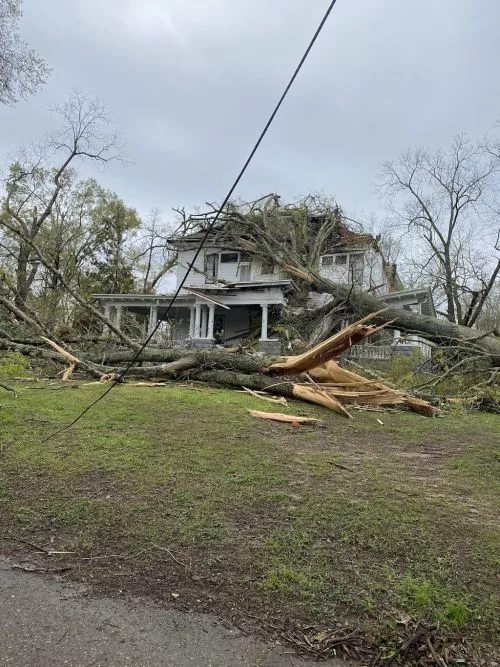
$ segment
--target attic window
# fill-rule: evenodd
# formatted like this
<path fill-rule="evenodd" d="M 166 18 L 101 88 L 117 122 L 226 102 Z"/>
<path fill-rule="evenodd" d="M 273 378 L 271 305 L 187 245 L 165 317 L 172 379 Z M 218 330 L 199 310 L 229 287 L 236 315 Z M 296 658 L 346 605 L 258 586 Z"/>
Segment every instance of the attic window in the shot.
<path fill-rule="evenodd" d="M 347 255 L 345 254 L 337 254 L 339 255 L 335 255 L 335 265 L 346 265 L 347 263 Z"/>
<path fill-rule="evenodd" d="M 326 255 L 321 257 L 321 266 L 332 266 L 333 264 L 333 255 Z"/>
<path fill-rule="evenodd" d="M 239 254 L 237 253 L 238 252 L 234 253 L 224 252 L 226 253 L 221 253 L 220 259 L 221 263 L 237 263 L 239 258 Z"/>

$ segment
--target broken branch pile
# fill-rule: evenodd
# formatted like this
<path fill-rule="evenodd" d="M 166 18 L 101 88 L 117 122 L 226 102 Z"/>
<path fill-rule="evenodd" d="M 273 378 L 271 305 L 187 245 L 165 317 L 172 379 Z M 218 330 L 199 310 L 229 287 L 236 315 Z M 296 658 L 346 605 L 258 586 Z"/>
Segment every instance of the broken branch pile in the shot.
<path fill-rule="evenodd" d="M 127 371 L 127 377 L 152 378 L 188 379 L 241 389 L 260 398 L 265 394 L 277 394 L 281 397 L 297 399 L 322 406 L 348 417 L 352 416 L 347 408 L 378 409 L 382 406 L 400 406 L 427 416 L 434 416 L 439 411 L 427 402 L 407 392 L 391 388 L 379 380 L 371 380 L 341 367 L 336 359 L 351 346 L 358 343 L 383 327 L 367 324 L 379 314 L 374 313 L 354 323 L 300 355 L 272 359 L 253 354 L 243 354 L 221 350 L 146 349 L 140 358 L 141 365 L 136 365 Z M 82 353 L 65 350 L 58 344 L 44 338 L 59 359 L 69 364 L 61 379 L 68 380 L 78 367 L 85 373 L 97 377 L 102 381 L 119 381 L 126 367 L 112 366 L 110 362 L 124 363 L 131 360 L 131 351 L 115 351 L 98 359 L 86 359 Z M 284 403 L 284 398 L 267 399 L 275 403 Z"/>

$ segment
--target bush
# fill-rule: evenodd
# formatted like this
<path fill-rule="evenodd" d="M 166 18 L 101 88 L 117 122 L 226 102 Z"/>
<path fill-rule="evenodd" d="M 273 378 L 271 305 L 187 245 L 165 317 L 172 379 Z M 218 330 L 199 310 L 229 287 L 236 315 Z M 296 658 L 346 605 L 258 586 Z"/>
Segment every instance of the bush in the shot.
<path fill-rule="evenodd" d="M 489 387 L 480 390 L 476 395 L 466 403 L 466 407 L 471 410 L 474 410 L 500 414 L 500 387 Z"/>
<path fill-rule="evenodd" d="M 18 352 L 2 352 L 0 355 L 0 377 L 12 378 L 13 377 L 25 375 L 31 371 L 31 368 L 29 359 Z"/>

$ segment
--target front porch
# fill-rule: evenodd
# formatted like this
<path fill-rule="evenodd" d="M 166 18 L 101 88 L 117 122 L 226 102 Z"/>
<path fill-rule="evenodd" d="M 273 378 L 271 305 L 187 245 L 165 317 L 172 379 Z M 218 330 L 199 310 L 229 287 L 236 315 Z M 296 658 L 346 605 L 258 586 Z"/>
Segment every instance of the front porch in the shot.
<path fill-rule="evenodd" d="M 166 319 L 166 314 L 174 295 L 170 294 L 160 295 L 138 294 L 119 295 L 115 294 L 93 294 L 94 300 L 99 302 L 108 320 L 119 328 L 124 325 L 124 313 L 130 313 L 135 315 L 137 333 L 136 338 L 143 339 L 152 334 L 160 321 L 165 320 L 152 337 L 152 342 L 163 347 L 187 347 L 208 348 L 217 345 L 236 345 L 245 339 L 258 338 L 260 351 L 270 354 L 278 354 L 282 351 L 280 341 L 269 336 L 270 325 L 275 315 L 276 306 L 280 307 L 285 302 L 281 289 L 228 290 L 222 289 L 193 290 L 187 289 L 177 298 Z M 103 333 L 111 335 L 109 328 L 105 326 Z"/>

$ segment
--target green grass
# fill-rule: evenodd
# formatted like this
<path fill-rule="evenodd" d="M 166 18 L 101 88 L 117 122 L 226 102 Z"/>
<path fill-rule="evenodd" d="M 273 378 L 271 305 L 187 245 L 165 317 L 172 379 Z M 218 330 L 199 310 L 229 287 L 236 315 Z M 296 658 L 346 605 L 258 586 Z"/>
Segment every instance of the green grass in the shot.
<path fill-rule="evenodd" d="M 103 388 L 97 385 L 53 390 L 57 385 L 40 384 L 19 387 L 19 398 L 2 394 L 0 412 L 0 528 L 3 534 L 77 553 L 59 559 L 74 566 L 73 577 L 91 579 L 98 589 L 149 593 L 161 597 L 174 588 L 187 601 L 215 611 L 227 605 L 258 617 L 286 617 L 293 622 L 331 627 L 345 622 L 361 630 L 368 643 L 392 641 L 401 616 L 440 622 L 451 637 L 456 632 L 479 648 L 499 630 L 497 612 L 499 457 L 500 418 L 495 415 L 462 413 L 454 409 L 435 421 L 408 413 L 356 413 L 353 420 L 296 402 L 287 411 L 324 418 L 323 427 L 294 427 L 250 418 L 248 408 L 269 409 L 257 399 L 233 391 L 119 386 L 75 427 L 44 443 L 43 439 L 76 416 Z M 17 557 L 27 546 L 6 539 L 2 548 Z M 83 561 L 82 557 L 122 554 L 126 559 Z"/>

